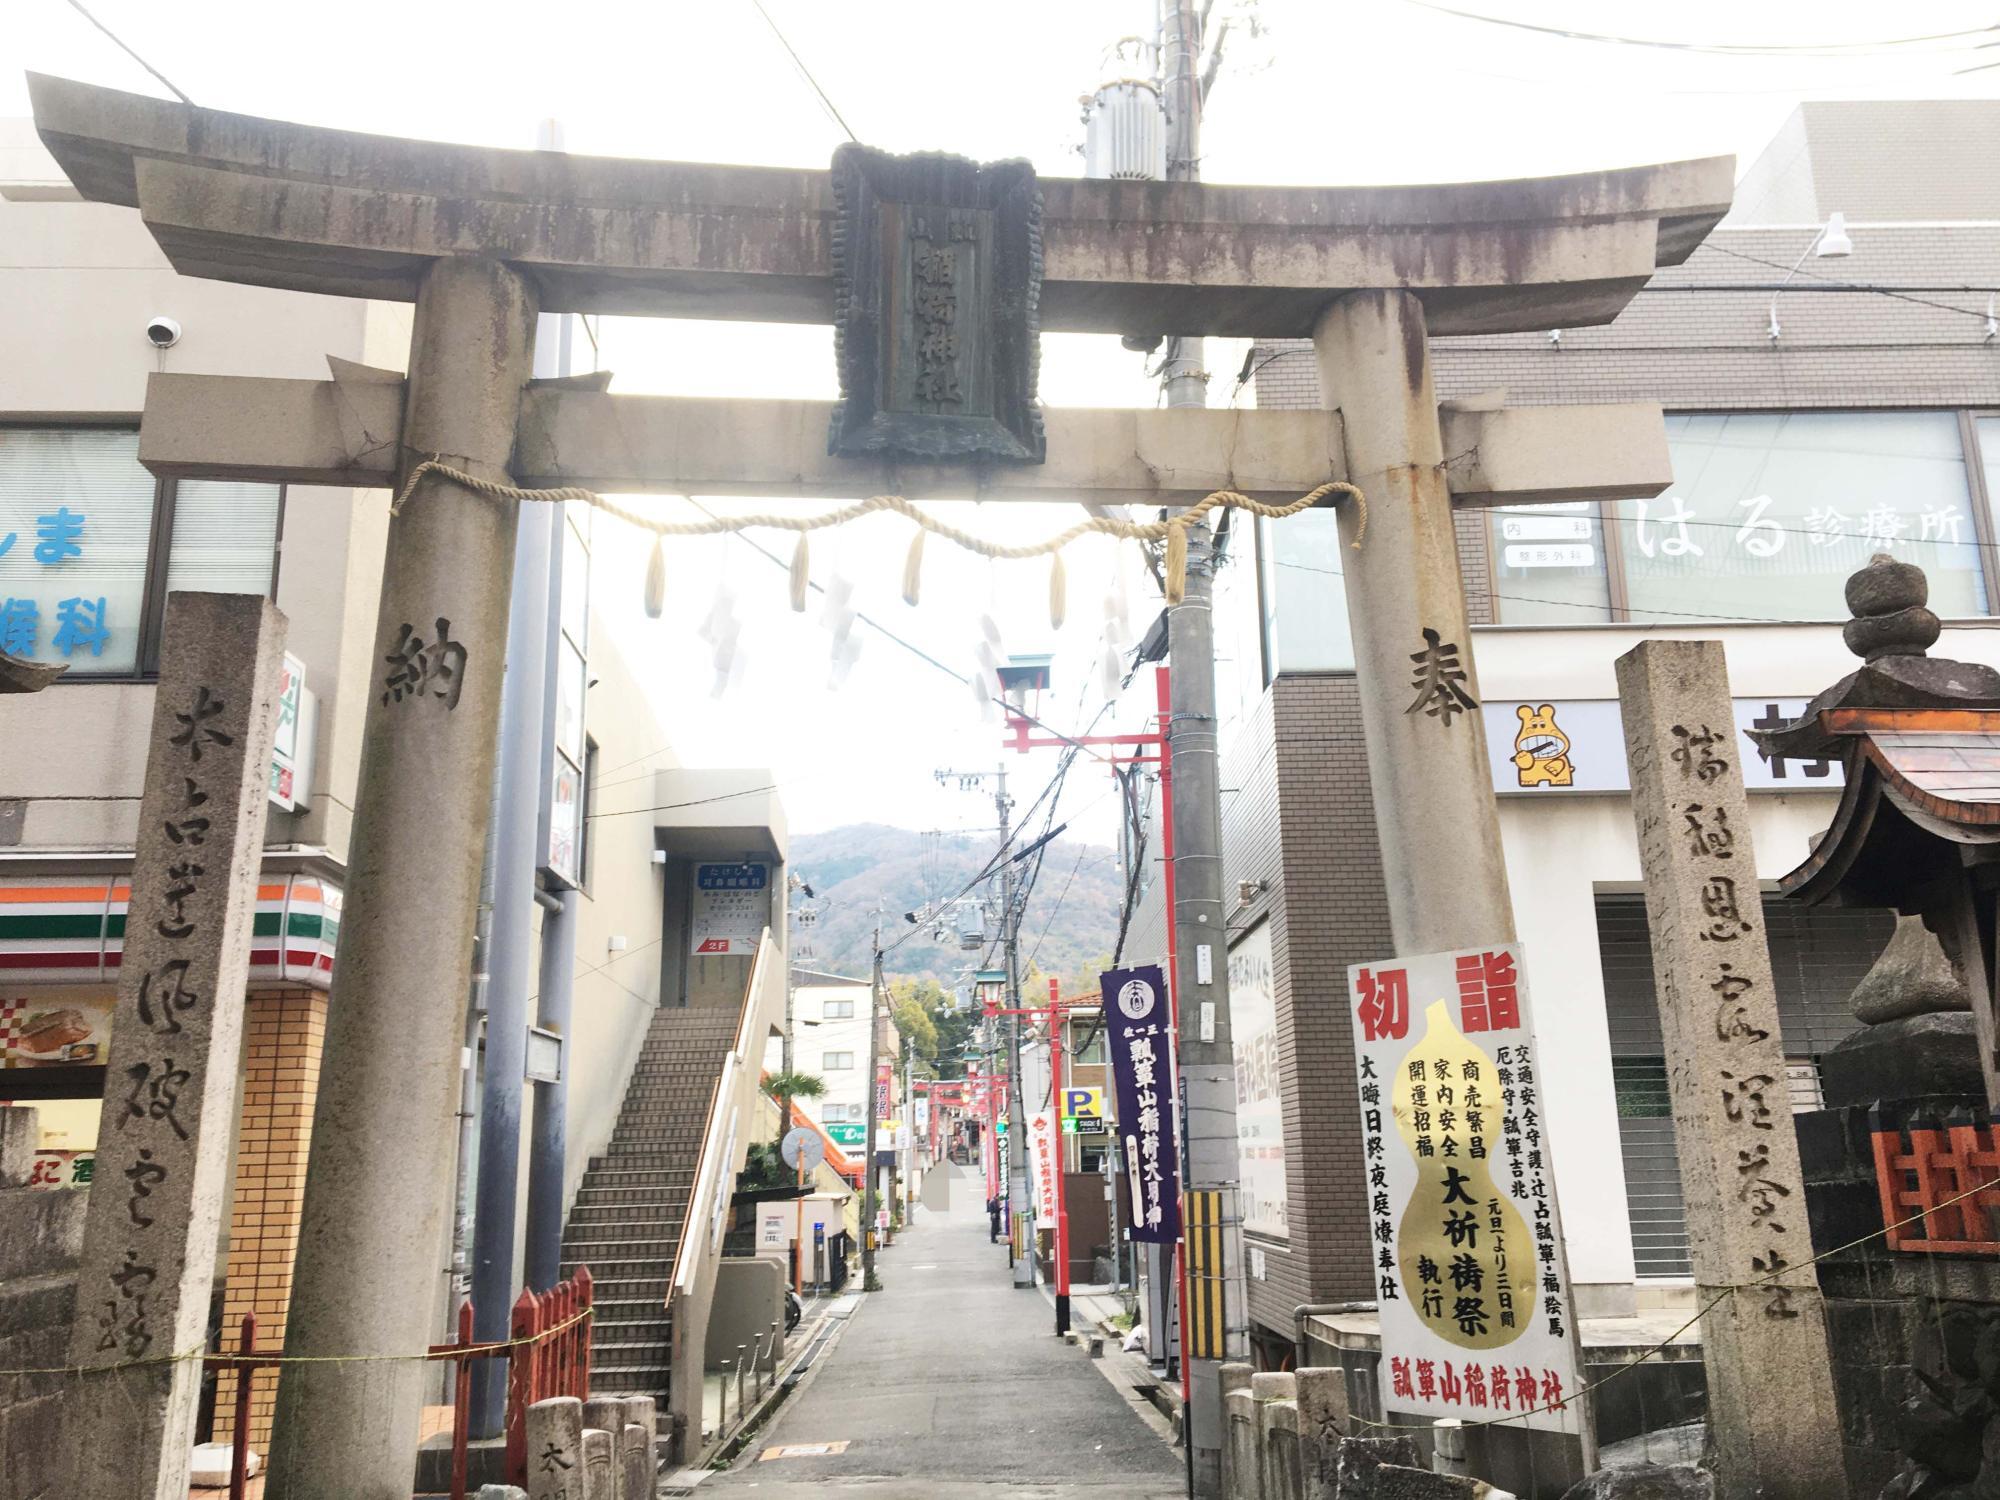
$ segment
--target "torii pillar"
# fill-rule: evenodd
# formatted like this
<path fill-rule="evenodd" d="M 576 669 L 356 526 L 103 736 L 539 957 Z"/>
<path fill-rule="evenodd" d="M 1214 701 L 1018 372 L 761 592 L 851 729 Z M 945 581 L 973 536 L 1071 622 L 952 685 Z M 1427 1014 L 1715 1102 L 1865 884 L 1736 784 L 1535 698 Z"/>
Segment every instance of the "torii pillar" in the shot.
<path fill-rule="evenodd" d="M 1513 941 L 1516 935 L 1477 692 L 1440 419 L 1433 385 L 1423 303 L 1410 291 L 1376 289 L 1350 293 L 1328 306 L 1313 331 L 1324 402 L 1340 411 L 1350 479 L 1369 497 L 1365 538 L 1340 552 L 1361 694 L 1363 732 L 1396 952 L 1423 954 Z M 1339 511 L 1343 542 L 1354 543 L 1362 514 L 1351 505 Z"/>
<path fill-rule="evenodd" d="M 341 998 L 328 1011 L 324 1057 L 339 1083 L 319 1090 L 285 1349 L 290 1358 L 420 1350 L 451 1194 L 456 1139 L 438 1125 L 456 1109 L 478 890 L 494 769 L 518 503 L 494 501 L 430 474 L 390 523 L 359 780 L 346 912 L 338 955 Z M 411 469 L 432 456 L 479 478 L 507 480 L 522 393 L 530 375 L 538 299 L 524 277 L 496 259 L 436 259 L 418 293 L 397 469 L 399 492 Z M 272 1499 L 342 1494 L 376 1500 L 406 1500 L 428 1367 L 407 1358 L 374 1363 L 288 1364 L 279 1382 L 268 1471 Z"/>

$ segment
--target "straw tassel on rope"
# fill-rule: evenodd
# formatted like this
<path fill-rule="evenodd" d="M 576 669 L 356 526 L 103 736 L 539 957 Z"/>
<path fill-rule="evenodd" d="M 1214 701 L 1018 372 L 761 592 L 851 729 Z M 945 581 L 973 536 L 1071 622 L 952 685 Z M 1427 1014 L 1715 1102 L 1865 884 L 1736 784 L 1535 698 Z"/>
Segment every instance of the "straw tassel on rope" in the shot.
<path fill-rule="evenodd" d="M 1049 612 L 1051 629 L 1061 630 L 1066 617 L 1066 574 L 1064 561 L 1061 552 L 1052 553 L 1049 586 Z"/>
<path fill-rule="evenodd" d="M 663 613 L 666 579 L 663 538 L 655 534 L 647 569 L 644 588 L 644 608 L 648 618 L 659 619 Z"/>
<path fill-rule="evenodd" d="M 810 576 L 810 565 L 808 533 L 801 529 L 791 563 L 789 583 L 791 609 L 802 614 L 805 610 Z"/>
<path fill-rule="evenodd" d="M 1182 516 L 1168 523 L 1164 568 L 1164 592 L 1167 605 L 1174 606 L 1182 604 L 1185 588 L 1187 560 L 1186 517 Z"/>
<path fill-rule="evenodd" d="M 906 604 L 914 607 L 919 603 L 921 569 L 926 531 L 919 526 L 914 534 L 906 556 L 902 580 L 902 596 Z"/>

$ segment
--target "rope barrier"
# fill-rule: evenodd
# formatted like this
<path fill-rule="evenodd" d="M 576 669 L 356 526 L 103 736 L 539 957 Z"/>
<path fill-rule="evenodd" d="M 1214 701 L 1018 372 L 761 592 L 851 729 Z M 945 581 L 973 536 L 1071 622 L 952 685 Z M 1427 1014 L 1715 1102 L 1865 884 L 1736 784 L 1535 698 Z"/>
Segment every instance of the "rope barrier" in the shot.
<path fill-rule="evenodd" d="M 1569 1400 L 1588 1396 L 1668 1349 L 1720 1304 L 1739 1293 L 1775 1284 L 1778 1277 L 1810 1269 L 1825 1260 L 1876 1240 L 1965 1199 L 2000 1189 L 1999 1177 L 1931 1205 L 1899 1221 L 1831 1249 L 1795 1266 L 1788 1266 L 1747 1282 L 1722 1287 L 1716 1296 L 1660 1342 L 1573 1393 Z M 1461 1422 L 1467 1428 L 1512 1424 L 1532 1416 L 1566 1408 L 1568 1400 L 1547 1402 L 1527 1411 Z M 1433 1423 L 1382 1423 L 1355 1414 L 1351 1419 L 1362 1426 L 1389 1431 L 1428 1431 Z M 1804 1287 L 1779 1288 L 1806 1292 Z"/>
<path fill-rule="evenodd" d="M 434 457 L 416 464 L 390 506 L 390 515 L 399 516 L 424 478 L 433 474 L 490 498 L 522 501 L 587 503 L 655 536 L 655 556 L 648 580 L 649 598 L 663 578 L 658 539 L 670 536 L 701 536 L 759 528 L 792 531 L 801 537 L 793 559 L 792 600 L 794 609 L 803 610 L 808 561 L 806 535 L 883 511 L 900 514 L 921 529 L 904 568 L 904 595 L 915 603 L 923 532 L 936 535 L 978 555 L 999 560 L 1023 560 L 1055 554 L 1077 538 L 1092 533 L 1145 542 L 1166 541 L 1165 588 L 1168 604 L 1179 604 L 1184 590 L 1188 531 L 1218 507 L 1229 506 L 1266 519 L 1284 519 L 1315 506 L 1328 497 L 1341 494 L 1357 506 L 1356 549 L 1361 546 L 1367 529 L 1367 498 L 1356 485 L 1332 480 L 1289 502 L 1271 506 L 1234 490 L 1217 490 L 1173 516 L 1157 522 L 1131 522 L 1108 516 L 1093 516 L 1039 542 L 1020 544 L 995 543 L 930 515 L 901 495 L 877 495 L 813 516 L 777 512 L 676 522 L 654 517 L 583 487 L 526 488 L 469 474 Z M 1051 614 L 1060 623 L 1063 579 L 1059 557 L 1051 581 Z"/>
<path fill-rule="evenodd" d="M 205 1348 L 100 1365 L 0 1369 L 0 1378 L 11 1377 L 100 1374 L 124 1370 L 164 1366 L 194 1360 L 239 1367 L 262 1368 L 268 1366 L 315 1364 L 353 1364 L 448 1360 L 489 1356 L 514 1348 L 535 1344 L 553 1337 L 594 1316 L 594 1307 L 585 1308 L 556 1324 L 533 1334 L 495 1341 L 482 1341 L 466 1346 L 444 1346 L 416 1354 L 388 1354 L 295 1356 L 275 1354 L 208 1352 Z"/>

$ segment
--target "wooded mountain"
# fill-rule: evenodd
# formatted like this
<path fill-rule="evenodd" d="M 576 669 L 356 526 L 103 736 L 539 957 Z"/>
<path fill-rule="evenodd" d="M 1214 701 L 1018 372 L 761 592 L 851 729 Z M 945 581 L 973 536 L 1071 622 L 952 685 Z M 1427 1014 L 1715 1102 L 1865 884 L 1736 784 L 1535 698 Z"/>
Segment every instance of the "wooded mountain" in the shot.
<path fill-rule="evenodd" d="M 791 837 L 790 870 L 812 884 L 817 900 L 794 896 L 791 951 L 795 965 L 862 978 L 869 974 L 876 907 L 884 902 L 883 941 L 891 943 L 911 930 L 903 914 L 954 895 L 985 867 L 995 848 L 991 836 L 925 834 L 879 824 L 860 824 Z M 1058 839 L 1043 852 L 1040 874 L 1028 898 L 1022 928 L 1021 959 L 1024 978 L 1031 966 L 1051 974 L 1074 976 L 1091 961 L 1106 960 L 1116 942 L 1121 879 L 1112 849 Z M 962 950 L 951 931 L 940 944 L 927 926 L 887 954 L 885 969 L 889 977 L 929 977 L 949 988 L 965 967 L 1002 963 L 994 939 L 1000 882 L 997 875 L 972 893 L 990 897 L 984 926 L 988 947 Z M 801 908 L 817 912 L 809 926 L 798 922 Z M 1036 864 L 1033 855 L 1019 867 L 1025 874 Z"/>

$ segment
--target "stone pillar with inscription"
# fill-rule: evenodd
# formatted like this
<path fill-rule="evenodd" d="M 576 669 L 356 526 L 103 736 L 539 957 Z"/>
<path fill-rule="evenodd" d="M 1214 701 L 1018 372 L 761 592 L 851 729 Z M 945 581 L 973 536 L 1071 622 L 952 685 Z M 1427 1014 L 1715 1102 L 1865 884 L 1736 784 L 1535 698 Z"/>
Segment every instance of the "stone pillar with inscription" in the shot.
<path fill-rule="evenodd" d="M 574 1397 L 554 1397 L 530 1404 L 524 1419 L 528 1469 L 527 1500 L 586 1500 L 587 1491 L 585 1435 L 582 1401 Z"/>
<path fill-rule="evenodd" d="M 425 477 L 389 526 L 358 784 L 346 909 L 336 958 L 284 1352 L 310 1360 L 281 1367 L 270 1454 L 269 1500 L 403 1500 L 411 1490 L 426 1368 L 420 1358 L 438 1328 L 439 1259 L 449 1207 L 473 933 L 492 782 L 518 505 L 479 494 L 435 474 Z M 418 462 L 437 456 L 464 472 L 504 482 L 530 366 L 538 296 L 521 274 L 495 260 L 470 257 L 435 260 L 418 293 L 399 459 L 399 486 Z"/>
<path fill-rule="evenodd" d="M 1741 764 L 1745 746 L 1736 732 L 1721 642 L 1648 640 L 1618 659 L 1617 671 L 1675 1131 L 1698 1305 L 1706 1308 L 1725 1288 L 1741 1287 L 1702 1317 L 1702 1339 L 1719 1500 L 1809 1500 L 1847 1492 L 1822 1301 L 1809 1228 Z"/>
<path fill-rule="evenodd" d="M 67 1426 L 72 1441 L 69 1494 L 84 1500 L 184 1500 L 236 1106 L 245 996 L 285 630 L 285 618 L 261 596 L 182 592 L 169 596 L 150 734 L 93 1189 L 89 1201 L 70 1358 L 80 1372 Z"/>

